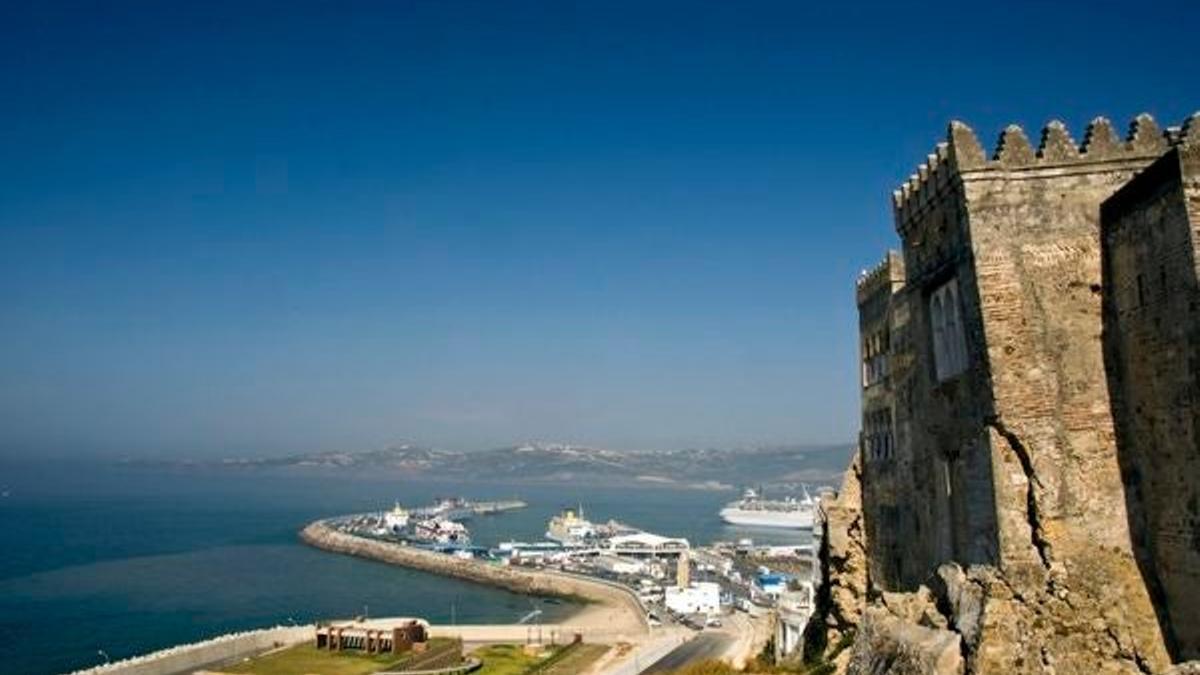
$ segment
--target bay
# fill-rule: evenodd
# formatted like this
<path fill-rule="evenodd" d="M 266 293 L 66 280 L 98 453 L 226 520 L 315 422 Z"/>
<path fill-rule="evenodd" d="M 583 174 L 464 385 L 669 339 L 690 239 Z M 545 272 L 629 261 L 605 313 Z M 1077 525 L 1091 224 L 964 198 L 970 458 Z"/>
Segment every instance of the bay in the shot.
<path fill-rule="evenodd" d="M 696 544 L 752 536 L 759 541 L 790 543 L 807 542 L 807 534 L 776 531 L 753 531 L 723 526 L 716 512 L 734 493 L 632 485 L 456 483 L 381 475 L 345 475 L 333 469 L 309 472 L 117 465 L 83 462 L 0 463 L 0 539 L 0 661 L 8 672 L 36 675 L 64 672 L 237 630 L 361 614 L 423 617 L 435 622 L 485 623 L 514 621 L 536 605 L 549 623 L 569 615 L 571 606 L 313 549 L 297 541 L 297 530 L 318 517 L 384 509 L 398 501 L 408 506 L 423 505 L 442 495 L 476 499 L 522 498 L 530 507 L 501 515 L 478 517 L 468 524 L 475 541 L 489 546 L 507 539 L 540 540 L 550 517 L 563 507 L 581 505 L 592 520 L 616 519 L 662 534 L 687 537 Z"/>

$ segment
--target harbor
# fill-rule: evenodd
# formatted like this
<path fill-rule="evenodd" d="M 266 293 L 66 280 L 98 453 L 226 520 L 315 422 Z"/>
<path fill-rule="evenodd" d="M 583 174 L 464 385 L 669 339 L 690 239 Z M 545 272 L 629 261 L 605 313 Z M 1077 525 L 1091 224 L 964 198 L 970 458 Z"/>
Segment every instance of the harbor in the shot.
<path fill-rule="evenodd" d="M 693 636 L 715 631 L 728 635 L 738 647 L 726 660 L 742 662 L 771 642 L 778 658 L 796 648 L 814 604 L 815 571 L 813 542 L 759 543 L 748 537 L 697 544 L 685 538 L 652 532 L 613 518 L 592 520 L 582 503 L 563 509 L 547 521 L 543 537 L 522 540 L 506 538 L 490 543 L 473 540 L 467 524 L 476 513 L 468 500 L 455 499 L 410 509 L 396 504 L 389 510 L 330 518 L 310 524 L 300 535 L 305 542 L 322 549 L 372 559 L 535 596 L 581 600 L 598 605 L 582 613 L 603 614 L 605 627 L 626 636 L 652 634 L 663 629 Z M 817 501 L 805 491 L 802 497 L 768 501 L 749 491 L 714 514 L 727 521 L 749 514 L 754 526 L 766 530 L 812 531 Z M 501 513 L 526 506 L 515 500 L 490 512 Z M 536 610 L 517 620 L 517 625 L 536 618 Z"/>
<path fill-rule="evenodd" d="M 175 627 L 167 614 L 154 614 L 156 631 L 129 632 L 128 628 L 99 621 L 90 644 L 69 647 L 60 666 L 42 669 L 56 673 L 157 652 L 173 645 L 200 644 L 217 635 L 239 635 L 265 627 L 353 621 L 355 617 L 413 616 L 428 620 L 439 637 L 454 628 L 471 644 L 521 644 L 542 630 L 546 642 L 567 627 L 583 629 L 588 644 L 612 644 L 601 632 L 611 623 L 604 615 L 607 603 L 567 588 L 564 595 L 511 573 L 548 577 L 559 575 L 615 584 L 638 598 L 648 629 L 635 643 L 669 651 L 701 638 L 731 660 L 767 638 L 761 627 L 769 614 L 765 597 L 747 613 L 737 599 L 749 596 L 760 566 L 780 571 L 806 554 L 810 536 L 803 530 L 751 528 L 723 524 L 719 511 L 740 494 L 663 488 L 485 485 L 424 481 L 366 481 L 278 475 L 185 475 L 126 467 L 112 482 L 132 473 L 149 478 L 175 495 L 202 494 L 212 507 L 196 532 L 195 551 L 179 555 L 134 558 L 118 564 L 128 582 L 105 587 L 125 594 L 120 601 L 146 604 L 172 590 L 181 573 L 193 581 L 189 601 L 206 613 L 235 602 L 258 610 L 229 622 Z M 410 513 L 454 499 L 445 495 L 462 495 L 477 503 L 522 501 L 526 506 L 491 514 L 475 512 L 459 521 L 469 532 L 468 546 L 437 545 L 389 538 L 373 532 L 398 501 Z M 296 536 L 297 531 L 318 520 L 330 529 L 352 529 L 355 544 L 364 539 L 392 544 L 408 553 L 423 551 L 431 556 L 382 557 L 365 548 L 336 550 Z M 669 591 L 673 603 L 703 599 L 705 581 L 732 587 L 725 570 L 738 571 L 742 590 L 718 591 L 713 626 L 703 614 L 674 616 L 665 603 Z M 691 579 L 699 591 L 676 596 L 678 555 L 646 548 L 658 539 L 686 540 Z M 3 586 L 0 602 L 19 612 L 23 597 L 39 597 L 42 576 L 20 578 Z M 141 528 L 178 529 L 171 504 L 167 502 L 140 518 Z M 601 535 L 563 543 L 546 536 L 556 518 L 584 535 L 590 528 Z M 219 531 L 228 544 L 215 549 L 199 534 Z M 67 597 L 58 616 L 77 611 L 80 596 Z M 255 649 L 259 638 L 236 637 L 231 644 Z M 133 512 L 107 511 L 115 521 L 134 522 Z M 644 667 L 662 654 L 652 651 L 637 652 Z M 37 672 L 32 655 L 14 672 Z M 201 570 L 226 569 L 222 584 Z M 737 560 L 736 567 L 705 554 L 710 547 L 727 560 Z M 320 500 L 296 500 L 294 495 L 320 492 Z M 503 572 L 480 576 L 479 567 Z M 226 516 L 231 510 L 241 515 L 234 521 Z M 219 506 L 209 496 L 222 494 Z M 778 485 L 770 496 L 785 494 Z M 38 644 L 34 634 L 22 638 Z"/>

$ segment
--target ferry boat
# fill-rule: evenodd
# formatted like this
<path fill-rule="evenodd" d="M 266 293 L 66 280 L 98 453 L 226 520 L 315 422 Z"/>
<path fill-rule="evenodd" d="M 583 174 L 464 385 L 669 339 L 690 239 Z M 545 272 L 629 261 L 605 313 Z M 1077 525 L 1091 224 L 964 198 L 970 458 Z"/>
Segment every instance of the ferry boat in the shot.
<path fill-rule="evenodd" d="M 385 513 L 383 520 L 384 528 L 392 534 L 400 534 L 407 530 L 410 523 L 410 513 L 397 502 L 392 510 Z"/>
<path fill-rule="evenodd" d="M 736 525 L 758 527 L 797 529 L 812 529 L 816 502 L 805 490 L 803 498 L 797 499 L 791 497 L 781 500 L 768 500 L 752 489 L 747 489 L 740 500 L 727 504 L 720 512 L 720 516 L 725 522 Z"/>
<path fill-rule="evenodd" d="M 569 508 L 564 510 L 558 515 L 552 518 L 549 522 L 546 534 L 547 538 L 565 545 L 580 545 L 597 538 L 597 530 L 594 524 L 583 517 L 582 506 L 578 510 Z"/>
<path fill-rule="evenodd" d="M 440 517 L 436 517 L 417 521 L 413 528 L 413 537 L 419 540 L 432 543 L 445 544 L 466 545 L 470 543 L 469 533 L 466 527 L 459 523 Z"/>

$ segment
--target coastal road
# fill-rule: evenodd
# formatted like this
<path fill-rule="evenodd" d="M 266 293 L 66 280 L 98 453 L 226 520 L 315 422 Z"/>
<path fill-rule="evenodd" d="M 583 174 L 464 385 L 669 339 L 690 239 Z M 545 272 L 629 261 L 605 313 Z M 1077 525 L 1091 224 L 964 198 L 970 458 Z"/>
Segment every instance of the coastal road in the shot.
<path fill-rule="evenodd" d="M 695 661 L 720 658 L 731 644 L 733 640 L 731 636 L 725 633 L 711 632 L 706 631 L 667 654 L 642 672 L 647 673 L 655 673 L 672 671 Z"/>

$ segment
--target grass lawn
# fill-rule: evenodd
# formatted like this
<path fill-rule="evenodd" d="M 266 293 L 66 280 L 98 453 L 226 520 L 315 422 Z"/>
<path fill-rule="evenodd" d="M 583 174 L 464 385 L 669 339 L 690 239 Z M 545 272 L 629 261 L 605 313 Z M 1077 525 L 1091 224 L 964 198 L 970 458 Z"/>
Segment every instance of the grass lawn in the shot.
<path fill-rule="evenodd" d="M 584 671 L 593 663 L 606 653 L 609 649 L 608 645 L 582 644 L 575 647 L 561 659 L 543 671 L 543 675 L 575 675 Z"/>
<path fill-rule="evenodd" d="M 482 667 L 473 675 L 522 675 L 527 669 L 549 657 L 530 656 L 524 653 L 522 645 L 490 645 L 474 651 L 472 655 L 482 660 Z M 548 650 L 547 654 L 553 653 Z"/>
<path fill-rule="evenodd" d="M 542 656 L 532 656 L 525 654 L 521 645 L 492 645 L 475 651 L 472 655 L 482 660 L 482 668 L 473 675 L 523 675 L 539 664 L 545 662 L 559 653 L 562 657 L 538 671 L 538 675 L 577 675 L 608 651 L 609 647 L 604 645 L 583 644 L 572 647 L 549 647 Z"/>
<path fill-rule="evenodd" d="M 333 652 L 318 649 L 311 644 L 304 644 L 273 652 L 230 666 L 221 667 L 221 673 L 250 673 L 256 675 L 367 675 L 383 670 L 409 659 L 409 655 L 369 655 L 356 650 Z M 440 643 L 454 641 L 436 638 L 430 641 L 430 649 L 436 649 Z"/>

